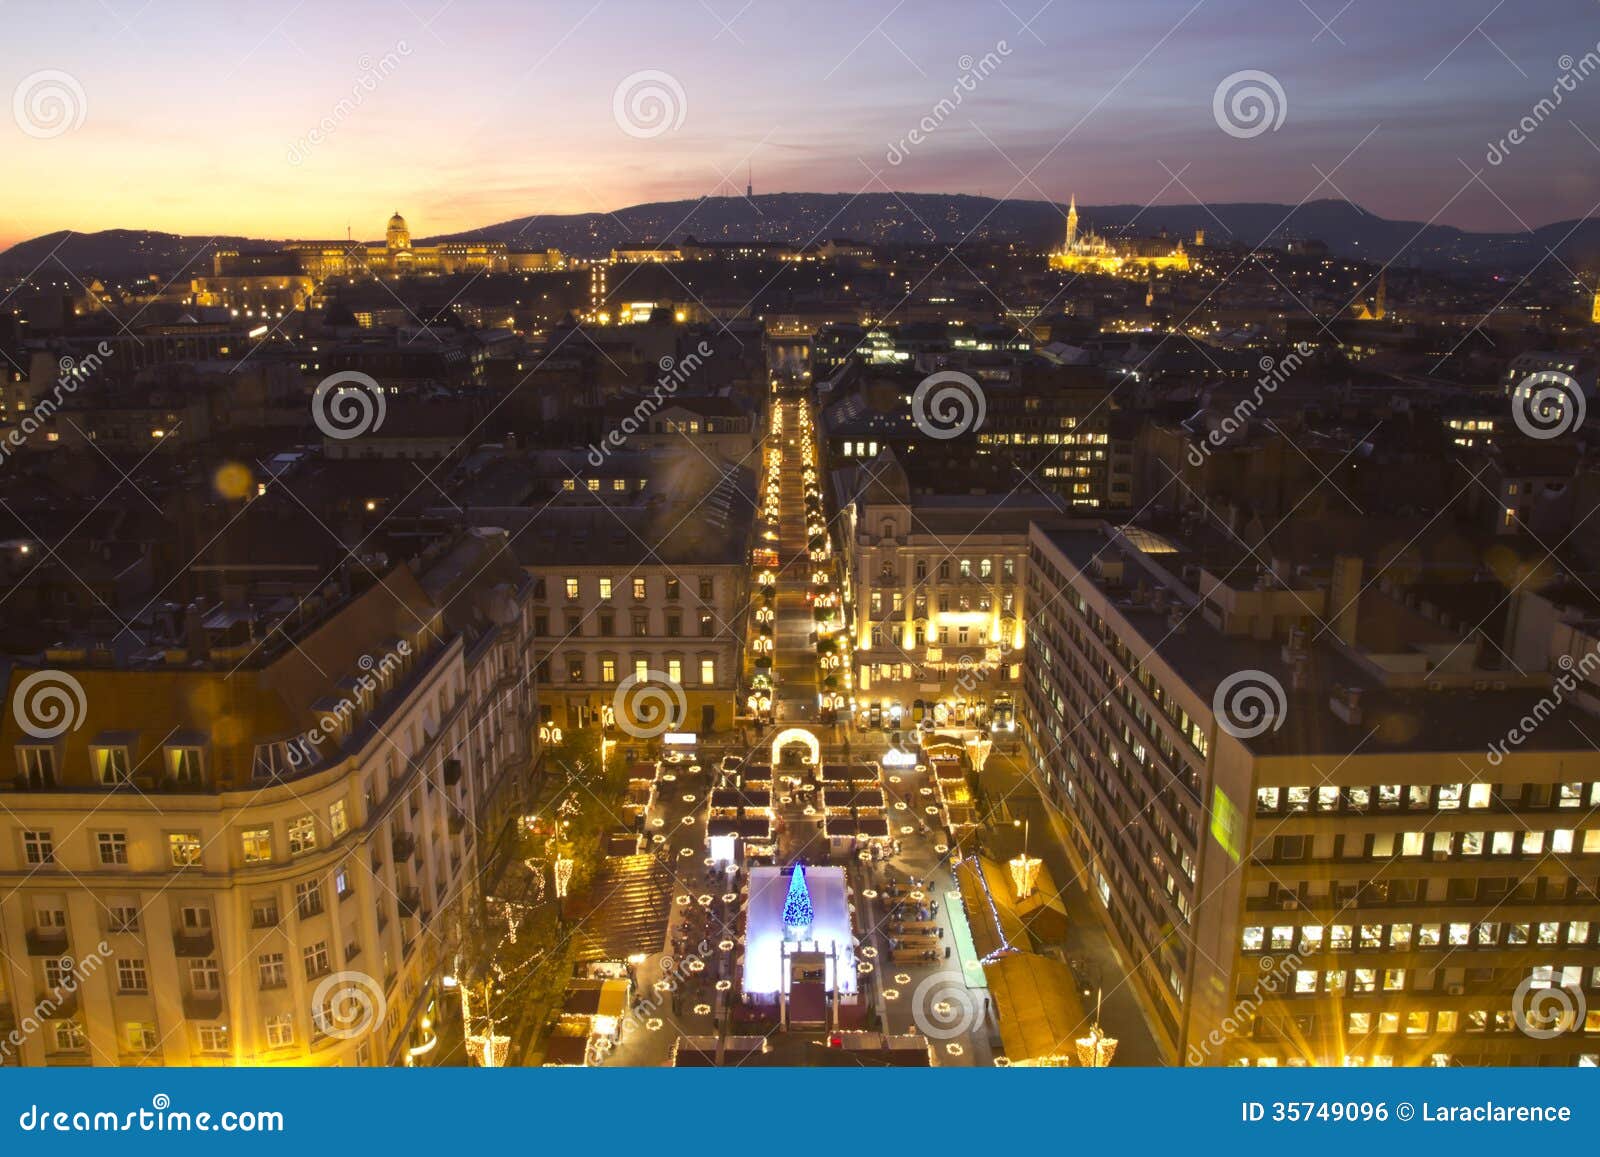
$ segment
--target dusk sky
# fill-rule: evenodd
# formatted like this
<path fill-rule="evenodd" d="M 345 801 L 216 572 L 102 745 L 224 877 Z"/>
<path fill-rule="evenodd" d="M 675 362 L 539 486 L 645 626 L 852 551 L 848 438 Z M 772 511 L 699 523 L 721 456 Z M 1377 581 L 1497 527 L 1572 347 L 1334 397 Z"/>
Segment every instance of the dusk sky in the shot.
<path fill-rule="evenodd" d="M 380 236 L 387 214 L 399 207 L 420 237 L 537 213 L 591 211 L 742 189 L 750 162 L 757 192 L 905 190 L 1108 202 L 1279 201 L 1344 196 L 1379 214 L 1481 229 L 1519 228 L 1593 213 L 1600 198 L 1600 72 L 1583 79 L 1500 166 L 1484 157 L 1600 40 L 1600 6 L 1592 0 L 1081 0 L 712 0 L 516 3 L 493 0 L 305 0 L 244 6 L 162 0 L 22 1 L 1 6 L 0 77 L 14 114 L 0 123 L 0 246 L 56 229 L 136 228 L 273 237 Z M 1246 140 L 1223 133 L 1213 116 L 1213 95 L 1223 78 L 1247 68 L 1272 74 L 1288 104 L 1281 127 Z M 627 134 L 612 113 L 622 79 L 646 69 L 670 74 L 682 90 L 681 125 L 646 139 Z M 67 74 L 82 90 L 82 124 L 52 137 L 21 129 L 21 87 L 45 69 Z M 900 165 L 885 156 L 988 53 L 994 66 Z M 391 65 L 351 109 L 337 108 L 387 56 Z M 319 121 L 333 128 L 319 144 L 307 140 Z"/>

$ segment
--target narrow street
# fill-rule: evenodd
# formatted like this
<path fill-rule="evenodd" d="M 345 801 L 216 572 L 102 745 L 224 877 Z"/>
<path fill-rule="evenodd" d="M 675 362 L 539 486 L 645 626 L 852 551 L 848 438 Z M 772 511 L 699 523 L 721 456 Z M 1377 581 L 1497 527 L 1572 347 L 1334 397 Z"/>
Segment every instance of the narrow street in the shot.
<path fill-rule="evenodd" d="M 817 723 L 819 685 L 815 651 L 814 622 L 808 594 L 812 569 L 807 548 L 804 466 L 801 442 L 803 428 L 810 419 L 808 401 L 782 398 L 774 402 L 781 426 L 778 445 L 781 449 L 778 561 L 775 607 L 775 720 L 780 723 Z"/>

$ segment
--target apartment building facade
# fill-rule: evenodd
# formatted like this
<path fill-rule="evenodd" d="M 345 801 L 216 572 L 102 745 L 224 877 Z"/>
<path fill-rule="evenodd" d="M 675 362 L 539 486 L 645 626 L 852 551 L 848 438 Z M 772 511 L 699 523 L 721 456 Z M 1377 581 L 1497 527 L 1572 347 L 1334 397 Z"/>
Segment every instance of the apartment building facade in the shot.
<path fill-rule="evenodd" d="M 1174 544 L 1086 523 L 1032 531 L 1024 734 L 1038 786 L 1068 832 L 1068 850 L 1124 960 L 1162 1052 L 1171 1063 L 1230 1065 L 1596 1064 L 1600 1057 L 1600 755 L 1581 736 L 1595 721 L 1551 694 L 1551 676 L 1477 670 L 1471 631 L 1462 631 L 1464 649 L 1441 644 L 1380 654 L 1362 642 L 1359 571 L 1341 561 L 1323 583 L 1291 569 L 1245 582 L 1191 563 Z M 1564 1002 L 1574 1013 L 1552 1033 L 1538 1019 L 1538 1002 Z M 1262 689 L 1257 717 L 1236 696 L 1246 685 Z M 1540 721 L 1515 744 L 1503 742 L 1530 719 Z"/>
<path fill-rule="evenodd" d="M 16 772 L 0 789 L 6 817 L 0 849 L 0 1036 L 13 1043 L 5 1060 L 26 1065 L 366 1065 L 420 1062 L 435 1045 L 436 999 L 457 942 L 459 913 L 477 893 L 482 820 L 505 767 L 526 764 L 533 709 L 531 683 L 505 696 L 492 644 L 456 632 L 407 567 L 399 567 L 268 654 L 251 647 L 207 650 L 201 641 L 140 668 L 85 666 L 81 656 L 49 655 L 53 667 L 12 671 L 0 746 Z M 29 713 L 40 688 L 66 688 L 67 724 L 48 728 Z M 520 607 L 504 623 L 520 631 Z"/>
<path fill-rule="evenodd" d="M 676 707 L 673 728 L 708 734 L 734 726 L 750 600 L 750 537 L 754 519 L 753 482 L 747 471 L 733 470 L 689 511 L 663 502 L 621 507 L 552 507 L 541 512 L 536 523 L 512 534 L 516 553 L 530 580 L 530 639 L 543 719 L 565 728 L 615 725 L 618 695 L 631 680 L 670 687 Z"/>
<path fill-rule="evenodd" d="M 987 495 L 915 493 L 895 453 L 888 450 L 834 475 L 840 533 L 848 579 L 845 590 L 855 648 L 857 707 L 870 702 L 909 725 L 930 711 L 942 722 L 974 724 L 989 720 L 995 701 L 1020 691 L 1028 594 L 1025 576 L 1030 519 L 1052 516 L 1056 509 L 1037 492 Z"/>

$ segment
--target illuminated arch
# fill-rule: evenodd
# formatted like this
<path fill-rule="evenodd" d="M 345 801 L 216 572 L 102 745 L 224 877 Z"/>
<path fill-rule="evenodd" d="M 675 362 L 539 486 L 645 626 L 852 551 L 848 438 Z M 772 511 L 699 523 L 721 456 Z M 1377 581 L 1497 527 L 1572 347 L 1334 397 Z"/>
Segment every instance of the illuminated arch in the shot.
<path fill-rule="evenodd" d="M 820 765 L 820 743 L 812 732 L 803 728 L 790 728 L 778 733 L 772 742 L 771 753 L 771 763 L 775 768 L 780 762 L 780 753 L 783 747 L 799 742 L 807 747 L 814 765 Z"/>

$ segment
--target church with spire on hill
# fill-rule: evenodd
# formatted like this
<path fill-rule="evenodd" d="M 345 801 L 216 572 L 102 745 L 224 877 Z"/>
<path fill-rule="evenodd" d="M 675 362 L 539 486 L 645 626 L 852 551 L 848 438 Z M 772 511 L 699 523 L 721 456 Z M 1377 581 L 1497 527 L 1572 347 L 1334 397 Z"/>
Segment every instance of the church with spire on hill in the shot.
<path fill-rule="evenodd" d="M 1188 271 L 1191 257 L 1181 241 L 1175 243 L 1164 234 L 1151 238 L 1107 237 L 1089 228 L 1081 228 L 1074 194 L 1066 218 L 1066 234 L 1062 245 L 1048 255 L 1050 267 L 1057 270 L 1137 277 L 1159 270 Z"/>

